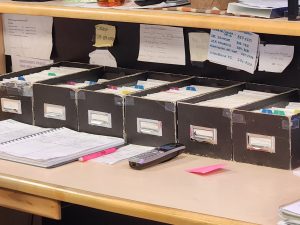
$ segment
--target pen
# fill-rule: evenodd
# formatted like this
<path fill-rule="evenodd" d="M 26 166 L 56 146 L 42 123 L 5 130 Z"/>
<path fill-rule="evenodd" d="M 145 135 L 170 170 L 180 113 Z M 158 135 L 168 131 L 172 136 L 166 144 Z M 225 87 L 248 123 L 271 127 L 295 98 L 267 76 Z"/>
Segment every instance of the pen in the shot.
<path fill-rule="evenodd" d="M 117 151 L 117 148 L 110 148 L 105 150 L 104 150 L 94 153 L 80 157 L 79 160 L 81 162 L 83 162 L 93 159 L 109 154 L 113 153 L 113 152 Z"/>

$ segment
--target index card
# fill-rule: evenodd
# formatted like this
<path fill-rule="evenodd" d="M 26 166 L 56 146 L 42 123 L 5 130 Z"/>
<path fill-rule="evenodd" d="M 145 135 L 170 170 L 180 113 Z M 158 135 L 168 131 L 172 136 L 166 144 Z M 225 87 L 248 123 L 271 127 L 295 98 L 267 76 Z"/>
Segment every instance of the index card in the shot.
<path fill-rule="evenodd" d="M 142 61 L 149 62 L 170 64 L 185 65 L 185 48 L 184 43 L 183 28 L 172 27 L 164 26 L 150 25 L 140 24 L 140 48 L 139 52 L 138 61 Z"/>
<path fill-rule="evenodd" d="M 99 24 L 95 26 L 95 42 L 94 46 L 97 47 L 112 47 L 114 42 L 116 33 L 116 29 L 115 26 L 104 24 Z"/>
<path fill-rule="evenodd" d="M 117 67 L 117 63 L 115 58 L 108 50 L 104 49 L 97 49 L 89 54 L 90 60 L 90 64 L 106 66 L 115 67 Z"/>
<path fill-rule="evenodd" d="M 208 58 L 209 61 L 226 66 L 243 70 L 253 74 L 255 70 L 257 65 L 257 61 L 259 41 L 259 36 L 256 34 L 248 32 L 241 32 L 221 30 L 211 30 L 209 47 Z"/>
<path fill-rule="evenodd" d="M 5 55 L 15 55 L 19 56 L 35 58 L 44 59 L 50 59 L 53 44 L 52 41 L 52 33 L 53 19 L 52 17 L 36 16 L 21 15 L 9 14 L 3 14 L 4 36 Z"/>
<path fill-rule="evenodd" d="M 187 172 L 200 174 L 205 174 L 221 169 L 222 169 L 226 166 L 223 164 L 218 164 L 216 165 L 212 165 L 208 166 L 200 167 L 189 169 L 186 170 Z"/>
<path fill-rule="evenodd" d="M 190 32 L 189 35 L 189 41 L 190 57 L 191 61 L 195 61 L 202 62 L 206 61 L 208 56 L 209 37 L 210 36 L 208 33 L 202 32 Z"/>
<path fill-rule="evenodd" d="M 280 45 L 266 44 L 268 45 L 260 45 L 260 50 L 259 65 L 258 70 L 261 71 L 265 71 L 270 72 L 279 73 L 283 72 L 286 67 L 290 64 L 293 58 L 294 52 L 294 46 Z"/>
<path fill-rule="evenodd" d="M 15 72 L 19 71 L 36 67 L 44 66 L 53 63 L 53 60 L 41 59 L 30 58 L 19 56 L 12 55 L 11 57 L 12 61 L 12 71 Z"/>

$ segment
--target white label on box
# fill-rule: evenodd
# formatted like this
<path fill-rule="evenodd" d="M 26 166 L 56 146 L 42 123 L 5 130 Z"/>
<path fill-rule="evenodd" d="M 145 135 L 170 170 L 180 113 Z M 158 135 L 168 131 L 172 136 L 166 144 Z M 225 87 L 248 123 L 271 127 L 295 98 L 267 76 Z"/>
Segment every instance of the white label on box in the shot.
<path fill-rule="evenodd" d="M 1 104 L 2 112 L 6 112 L 18 114 L 22 114 L 21 102 L 20 100 L 16 100 L 4 98 L 1 98 Z"/>
<path fill-rule="evenodd" d="M 275 137 L 273 136 L 261 135 L 259 134 L 247 133 L 247 149 L 250 150 L 259 151 L 263 151 L 271 153 L 275 153 Z"/>
<path fill-rule="evenodd" d="M 137 118 L 137 132 L 140 133 L 153 135 L 158 136 L 162 136 L 162 122 L 157 120 L 146 119 L 142 118 Z"/>
<path fill-rule="evenodd" d="M 98 126 L 109 128 L 112 128 L 111 114 L 109 113 L 102 112 L 98 111 L 88 110 L 88 121 L 89 125 Z"/>
<path fill-rule="evenodd" d="M 66 113 L 65 106 L 50 104 L 48 104 L 44 103 L 44 117 L 47 118 L 55 119 L 60 120 L 66 120 Z"/>
<path fill-rule="evenodd" d="M 213 144 L 217 144 L 217 129 L 213 128 L 203 127 L 198 126 L 190 125 L 190 136 L 191 140 L 194 140 L 200 142 L 205 142 Z"/>

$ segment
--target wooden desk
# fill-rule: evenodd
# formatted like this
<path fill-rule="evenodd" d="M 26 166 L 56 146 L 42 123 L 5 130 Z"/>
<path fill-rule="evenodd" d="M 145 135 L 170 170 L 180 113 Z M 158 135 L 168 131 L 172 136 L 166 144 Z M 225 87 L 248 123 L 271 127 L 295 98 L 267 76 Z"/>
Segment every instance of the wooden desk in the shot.
<path fill-rule="evenodd" d="M 300 178 L 293 175 L 291 171 L 287 171 L 257 166 L 188 155 L 182 155 L 177 159 L 143 171 L 136 171 L 129 168 L 126 161 L 111 166 L 91 162 L 85 163 L 77 162 L 53 169 L 44 169 L 0 160 L 0 187 L 58 201 L 62 201 L 123 214 L 148 219 L 174 224 L 217 224 L 269 224 L 275 224 L 278 220 L 278 206 L 300 198 Z M 210 165 L 217 163 L 225 163 L 228 170 L 207 176 L 203 176 L 187 173 L 185 169 L 199 166 Z"/>

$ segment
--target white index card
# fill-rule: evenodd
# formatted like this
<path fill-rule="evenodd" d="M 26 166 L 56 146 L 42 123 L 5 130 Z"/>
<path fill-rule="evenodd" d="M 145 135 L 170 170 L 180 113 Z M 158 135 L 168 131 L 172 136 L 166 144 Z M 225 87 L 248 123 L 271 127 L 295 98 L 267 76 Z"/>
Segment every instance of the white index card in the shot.
<path fill-rule="evenodd" d="M 184 43 L 183 28 L 172 27 L 166 26 L 148 25 L 140 24 L 140 47 L 139 52 L 138 61 L 152 62 L 157 63 L 173 64 L 180 65 L 185 65 L 185 48 Z"/>
<path fill-rule="evenodd" d="M 284 70 L 291 62 L 293 58 L 294 52 L 294 46 L 280 45 L 269 44 L 265 45 L 260 45 L 260 50 L 259 65 L 258 70 L 260 71 L 264 71 L 276 73 L 280 73 L 284 71 Z"/>
<path fill-rule="evenodd" d="M 90 64 L 106 66 L 115 67 L 117 67 L 117 63 L 115 58 L 108 50 L 104 49 L 97 49 L 89 54 L 90 60 Z"/>
<path fill-rule="evenodd" d="M 15 72 L 19 71 L 36 67 L 44 66 L 53 63 L 53 60 L 41 59 L 30 58 L 19 56 L 12 55 L 11 57 L 12 61 L 12 71 Z"/>
<path fill-rule="evenodd" d="M 210 37 L 209 33 L 201 32 L 191 32 L 187 35 L 189 35 L 190 58 L 192 62 L 193 61 L 203 62 L 207 60 L 208 55 L 209 37 Z"/>
<path fill-rule="evenodd" d="M 211 30 L 210 37 L 209 49 L 208 54 L 208 60 L 214 63 L 220 64 L 226 66 L 243 70 L 253 74 L 256 68 L 257 64 L 258 51 L 259 41 L 259 35 L 253 33 L 247 32 L 243 32 L 220 30 Z"/>
<path fill-rule="evenodd" d="M 33 58 L 46 59 L 50 59 L 50 57 L 53 45 L 52 40 L 52 33 L 53 19 L 52 17 L 36 16 L 23 15 L 9 14 L 3 14 L 4 41 L 5 50 L 5 54 L 10 55 L 14 55 Z"/>

